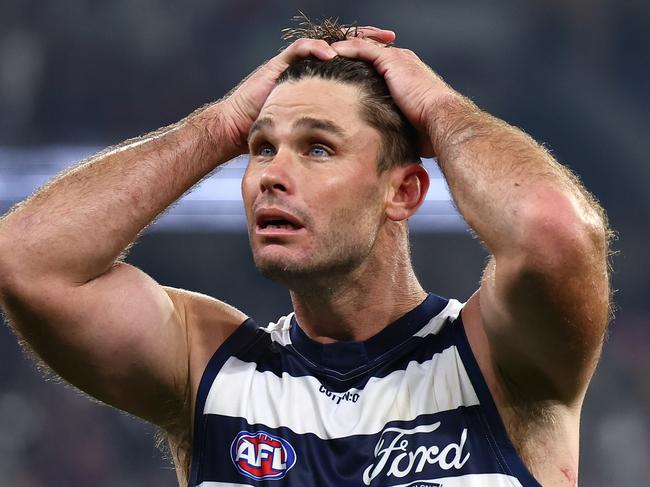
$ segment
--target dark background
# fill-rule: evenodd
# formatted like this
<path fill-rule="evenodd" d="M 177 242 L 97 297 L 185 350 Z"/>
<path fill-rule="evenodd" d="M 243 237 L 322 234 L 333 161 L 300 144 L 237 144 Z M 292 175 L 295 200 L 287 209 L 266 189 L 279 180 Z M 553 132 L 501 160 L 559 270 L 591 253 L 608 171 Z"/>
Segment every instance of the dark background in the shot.
<path fill-rule="evenodd" d="M 455 88 L 474 99 L 481 107 L 523 129 L 548 146 L 559 160 L 573 169 L 605 207 L 620 238 L 614 243 L 613 278 L 617 310 L 599 367 L 584 407 L 581 444 L 581 486 L 648 486 L 650 449 L 649 259 L 650 183 L 650 89 L 650 3 L 645 0 L 534 0 L 376 2 L 308 1 L 212 1 L 118 0 L 113 2 L 0 0 L 0 147 L 30 149 L 56 144 L 109 145 L 178 120 L 197 107 L 223 95 L 247 73 L 275 53 L 280 44 L 280 31 L 300 8 L 313 17 L 339 16 L 342 21 L 383 26 L 397 31 L 397 44 L 414 50 Z M 90 486 L 175 485 L 175 476 L 153 445 L 153 428 L 139 421 L 90 401 L 54 380 L 47 380 L 24 358 L 8 328 L 0 328 L 0 486 Z M 189 230 L 146 233 L 129 258 L 163 284 L 206 292 L 239 307 L 263 323 L 289 311 L 287 292 L 256 274 L 244 233 Z M 469 233 L 422 231 L 412 236 L 416 272 L 430 291 L 464 300 L 475 290 L 486 255 Z M 18 163 L 0 161 L 0 183 Z"/>

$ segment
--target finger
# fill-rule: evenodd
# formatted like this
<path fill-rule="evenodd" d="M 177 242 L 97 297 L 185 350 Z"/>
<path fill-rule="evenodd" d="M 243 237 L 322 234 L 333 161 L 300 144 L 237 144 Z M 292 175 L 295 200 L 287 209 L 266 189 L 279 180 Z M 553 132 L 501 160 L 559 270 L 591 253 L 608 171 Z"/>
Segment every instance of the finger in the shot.
<path fill-rule="evenodd" d="M 385 46 L 355 38 L 350 40 L 340 41 L 332 44 L 331 47 L 335 50 L 337 54 L 343 57 L 359 59 L 365 60 L 373 63 L 383 54 L 385 54 L 386 50 Z"/>
<path fill-rule="evenodd" d="M 301 58 L 314 57 L 324 61 L 330 60 L 337 55 L 336 51 L 325 41 L 312 39 L 303 38 L 295 41 L 280 54 L 283 61 L 289 64 Z"/>
<path fill-rule="evenodd" d="M 395 41 L 396 36 L 395 32 L 390 30 L 382 29 L 372 26 L 364 26 L 358 28 L 358 32 L 364 36 L 385 43 L 391 43 Z"/>

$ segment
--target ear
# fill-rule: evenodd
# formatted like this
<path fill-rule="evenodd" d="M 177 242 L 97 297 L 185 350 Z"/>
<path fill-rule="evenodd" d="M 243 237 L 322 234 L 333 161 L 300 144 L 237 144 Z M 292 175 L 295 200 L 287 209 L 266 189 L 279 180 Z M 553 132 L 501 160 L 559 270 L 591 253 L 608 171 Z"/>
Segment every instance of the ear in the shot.
<path fill-rule="evenodd" d="M 413 215 L 422 204 L 428 190 L 430 181 L 428 173 L 422 164 L 413 163 L 405 166 L 400 166 L 390 169 L 389 180 L 390 188 L 387 196 L 388 198 L 386 209 L 386 214 L 390 220 L 397 221 L 402 221 L 407 219 Z"/>

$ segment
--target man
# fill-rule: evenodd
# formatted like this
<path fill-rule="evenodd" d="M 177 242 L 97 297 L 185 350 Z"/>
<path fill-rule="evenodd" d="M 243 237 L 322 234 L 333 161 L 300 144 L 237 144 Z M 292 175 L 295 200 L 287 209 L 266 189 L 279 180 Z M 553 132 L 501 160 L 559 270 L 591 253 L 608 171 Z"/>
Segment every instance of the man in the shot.
<path fill-rule="evenodd" d="M 98 399 L 157 424 L 169 434 L 180 484 L 211 486 L 264 485 L 554 486 L 577 485 L 579 416 L 585 392 L 597 362 L 608 317 L 607 223 L 603 212 L 575 178 L 526 134 L 483 112 L 443 82 L 410 51 L 391 47 L 395 33 L 370 27 L 346 31 L 329 22 L 301 33 L 318 39 L 299 39 L 248 77 L 230 95 L 170 127 L 108 150 L 55 179 L 0 220 L 0 295 L 5 312 L 20 336 L 61 376 Z M 255 263 L 265 275 L 285 283 L 290 291 L 295 312 L 262 330 L 241 312 L 208 296 L 161 286 L 120 258 L 142 229 L 189 188 L 217 166 L 246 151 L 251 154 L 242 189 Z M 409 260 L 407 222 L 424 200 L 429 178 L 416 156 L 435 154 L 461 214 L 492 253 L 478 291 L 464 304 L 425 293 L 416 279 Z"/>

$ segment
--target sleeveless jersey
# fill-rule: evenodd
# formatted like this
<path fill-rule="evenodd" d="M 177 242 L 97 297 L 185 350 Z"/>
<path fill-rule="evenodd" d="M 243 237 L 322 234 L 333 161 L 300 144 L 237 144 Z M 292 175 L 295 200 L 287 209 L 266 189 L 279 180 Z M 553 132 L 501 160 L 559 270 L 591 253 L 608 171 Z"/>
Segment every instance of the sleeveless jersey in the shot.
<path fill-rule="evenodd" d="M 262 329 L 250 319 L 243 323 L 212 356 L 200 383 L 196 404 L 190 486 L 213 487 L 269 486 L 288 487 L 384 487 L 541 487 L 524 465 L 512 445 L 468 343 L 460 317 L 461 303 L 430 294 L 423 303 L 366 341 L 322 344 L 312 340 L 299 328 L 293 313 Z"/>

